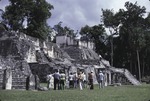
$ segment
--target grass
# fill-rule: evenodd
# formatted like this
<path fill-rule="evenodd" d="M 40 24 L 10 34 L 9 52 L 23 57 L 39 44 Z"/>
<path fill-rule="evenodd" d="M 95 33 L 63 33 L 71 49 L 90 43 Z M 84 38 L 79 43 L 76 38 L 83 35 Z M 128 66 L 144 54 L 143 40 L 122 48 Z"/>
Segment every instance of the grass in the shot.
<path fill-rule="evenodd" d="M 55 90 L 47 91 L 31 91 L 13 90 L 0 90 L 0 101 L 150 101 L 150 85 L 145 84 L 141 86 L 131 86 L 133 85 L 128 86 L 112 87 L 106 87 L 103 89 L 98 89 L 97 85 L 94 90 L 85 89 L 81 91 L 78 89 L 73 89 L 59 90 L 53 91 Z"/>

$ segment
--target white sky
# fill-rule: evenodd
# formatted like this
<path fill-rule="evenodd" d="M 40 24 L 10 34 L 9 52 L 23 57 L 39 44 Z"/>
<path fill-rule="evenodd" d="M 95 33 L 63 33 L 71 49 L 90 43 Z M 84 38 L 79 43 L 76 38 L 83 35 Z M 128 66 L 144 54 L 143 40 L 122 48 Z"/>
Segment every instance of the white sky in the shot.
<path fill-rule="evenodd" d="M 53 27 L 53 25 L 59 24 L 57 23 L 61 21 L 63 22 L 62 24 L 63 26 L 67 26 L 75 30 L 75 31 L 80 30 L 80 28 L 86 25 L 92 26 L 95 25 L 100 24 L 100 16 L 102 15 L 101 10 L 102 9 L 112 9 L 115 11 L 117 11 L 122 8 L 124 9 L 124 6 L 125 2 L 129 1 L 133 3 L 134 3 L 137 1 L 138 5 L 143 6 L 145 6 L 147 10 L 147 12 L 150 12 L 150 2 L 149 0 L 45 0 L 54 6 L 54 8 L 55 9 L 51 10 L 52 14 L 51 18 L 48 20 L 48 24 Z M 7 4 L 8 6 L 8 0 L 1 0 L 0 3 L 0 9 L 4 9 Z"/>

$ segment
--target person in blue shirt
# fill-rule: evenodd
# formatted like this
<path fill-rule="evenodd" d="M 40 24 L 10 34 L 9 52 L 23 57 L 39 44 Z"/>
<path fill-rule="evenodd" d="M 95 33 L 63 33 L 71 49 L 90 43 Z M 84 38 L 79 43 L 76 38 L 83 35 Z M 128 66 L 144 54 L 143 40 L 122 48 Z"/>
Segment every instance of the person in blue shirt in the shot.
<path fill-rule="evenodd" d="M 56 85 L 59 91 L 60 88 L 60 75 L 58 70 L 55 70 L 57 71 L 53 74 L 54 80 L 54 90 L 56 90 Z"/>

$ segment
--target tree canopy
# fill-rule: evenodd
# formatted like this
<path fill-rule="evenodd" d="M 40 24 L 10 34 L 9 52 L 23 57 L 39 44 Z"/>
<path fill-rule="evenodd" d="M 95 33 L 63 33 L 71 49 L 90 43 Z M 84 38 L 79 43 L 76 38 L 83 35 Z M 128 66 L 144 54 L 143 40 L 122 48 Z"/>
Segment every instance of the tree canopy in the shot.
<path fill-rule="evenodd" d="M 139 6 L 136 1 L 135 3 L 126 2 L 124 6 L 125 6 L 125 9 L 119 9 L 119 11 L 114 13 L 113 9 L 102 9 L 102 14 L 101 18 L 102 24 L 93 26 L 91 27 L 87 25 L 81 28 L 80 33 L 82 36 L 86 36 L 87 38 L 92 39 L 95 44 L 96 50 L 97 53 L 103 55 L 101 56 L 108 60 L 113 64 L 113 66 L 121 68 L 125 68 L 129 69 L 132 73 L 138 77 L 141 82 L 141 77 L 144 77 L 145 75 L 149 75 L 148 72 L 150 69 L 150 62 L 149 64 L 150 58 L 150 14 L 147 15 L 149 16 L 144 16 L 146 13 L 146 8 L 143 6 Z M 104 35 L 105 31 L 103 29 L 108 28 L 110 32 L 110 35 Z M 116 35 L 118 36 L 113 36 Z"/>
<path fill-rule="evenodd" d="M 88 39 L 94 42 L 95 46 L 95 51 L 99 54 L 101 54 L 104 58 L 106 54 L 106 49 L 105 40 L 107 36 L 105 30 L 104 26 L 100 24 L 96 25 L 95 25 L 91 27 L 87 25 L 85 25 L 85 26 L 81 28 L 80 33 L 82 36 L 86 36 L 87 38 Z"/>
<path fill-rule="evenodd" d="M 7 23 L 10 29 L 16 31 L 21 31 L 29 35 L 43 39 L 45 38 L 49 31 L 49 28 L 47 23 L 47 19 L 51 17 L 51 13 L 50 10 L 53 9 L 53 6 L 45 1 L 46 0 L 9 0 L 10 4 L 7 6 L 3 15 L 3 18 Z"/>
<path fill-rule="evenodd" d="M 146 63 L 147 59 L 149 60 L 149 57 L 147 57 L 147 54 L 149 54 L 149 46 L 146 45 L 149 44 L 150 41 L 148 41 L 149 37 L 149 28 L 150 30 L 149 23 L 150 25 L 149 18 L 149 14 L 145 19 L 144 15 L 146 12 L 146 8 L 143 6 L 139 6 L 136 1 L 134 4 L 129 2 L 126 2 L 125 5 L 125 11 L 124 9 L 120 9 L 118 12 L 114 13 L 113 14 L 113 10 L 102 10 L 103 14 L 102 17 L 104 24 L 107 28 L 111 28 L 115 30 L 113 32 L 112 34 L 116 33 L 118 27 L 118 37 L 113 37 L 114 42 L 113 40 L 114 62 L 114 66 L 119 67 L 123 67 L 128 69 L 136 75 L 138 75 L 139 81 L 141 78 L 141 74 L 139 73 L 143 73 L 144 75 L 144 70 L 146 70 L 149 68 L 147 67 L 146 69 L 143 67 L 149 66 L 147 65 L 150 63 Z M 142 69 L 143 71 L 140 70 Z"/>
<path fill-rule="evenodd" d="M 54 31 L 55 29 L 58 33 L 58 35 L 67 35 L 71 37 L 74 37 L 74 39 L 77 35 L 78 34 L 74 32 L 74 30 L 67 26 L 64 26 L 63 28 L 61 20 L 58 24 L 54 25 Z"/>

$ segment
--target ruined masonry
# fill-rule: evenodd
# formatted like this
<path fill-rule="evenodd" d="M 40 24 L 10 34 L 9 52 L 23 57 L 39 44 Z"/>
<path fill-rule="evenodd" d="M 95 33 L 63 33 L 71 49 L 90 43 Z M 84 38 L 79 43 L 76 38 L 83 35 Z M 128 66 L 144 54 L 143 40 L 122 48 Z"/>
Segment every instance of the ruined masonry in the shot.
<path fill-rule="evenodd" d="M 108 61 L 105 60 L 100 58 L 93 50 L 94 49 L 94 45 L 91 41 L 74 39 L 70 36 L 62 35 L 56 37 L 56 44 L 46 41 L 39 40 L 39 39 L 28 36 L 22 33 L 11 32 L 6 30 L 5 29 L 1 24 L 0 27 L 0 80 L 0 89 L 28 89 L 26 90 L 33 89 L 39 89 L 40 87 L 40 82 L 46 82 L 46 75 L 50 73 L 53 73 L 56 69 L 61 71 L 61 70 L 65 71 L 66 75 L 69 75 L 70 72 L 76 72 L 81 71 L 85 72 L 87 76 L 89 72 L 93 71 L 94 73 L 94 83 L 97 83 L 97 79 L 96 75 L 100 70 L 104 72 L 105 72 L 105 86 L 110 85 L 113 83 L 123 83 L 121 78 L 118 77 L 122 77 L 121 76 L 126 78 L 126 80 L 135 85 L 140 85 L 140 84 L 132 75 L 128 70 L 120 69 L 115 68 L 110 66 Z M 116 81 L 116 78 L 120 78 L 118 79 Z"/>
<path fill-rule="evenodd" d="M 0 31 L 0 79 L 0 89 L 36 89 L 40 86 L 39 83 L 46 80 L 46 75 L 55 69 L 57 69 L 61 68 L 60 65 L 64 66 L 63 67 L 63 68 L 67 68 L 72 65 L 70 61 L 68 60 L 69 56 L 62 51 L 64 50 L 60 50 L 57 45 L 48 42 L 44 42 L 40 40 L 26 35 L 22 33 L 11 32 L 6 30 L 3 28 L 1 28 Z"/>

